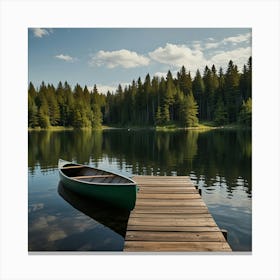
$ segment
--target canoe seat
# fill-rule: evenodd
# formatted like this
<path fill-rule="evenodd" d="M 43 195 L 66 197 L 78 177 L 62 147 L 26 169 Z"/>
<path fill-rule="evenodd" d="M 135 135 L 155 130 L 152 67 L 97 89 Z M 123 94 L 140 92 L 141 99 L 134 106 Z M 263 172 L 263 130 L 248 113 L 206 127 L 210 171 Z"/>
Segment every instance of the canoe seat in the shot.
<path fill-rule="evenodd" d="M 76 179 L 80 179 L 95 178 L 104 178 L 117 176 L 112 174 L 108 175 L 94 175 L 86 176 L 88 175 L 80 176 L 74 176 L 70 178 Z"/>

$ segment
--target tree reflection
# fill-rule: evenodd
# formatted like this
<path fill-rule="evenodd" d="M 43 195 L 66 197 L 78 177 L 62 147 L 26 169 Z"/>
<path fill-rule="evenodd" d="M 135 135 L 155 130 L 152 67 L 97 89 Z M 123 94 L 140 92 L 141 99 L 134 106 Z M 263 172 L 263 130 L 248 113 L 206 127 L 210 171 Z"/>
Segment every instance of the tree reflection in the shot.
<path fill-rule="evenodd" d="M 197 178 L 197 182 L 202 179 L 206 187 L 211 186 L 215 183 L 225 182 L 229 194 L 237 187 L 237 180 L 241 178 L 244 186 L 244 191 L 251 195 L 251 155 L 252 151 L 251 138 L 251 131 L 245 130 L 236 131 L 230 130 L 220 130 L 204 132 L 190 131 L 158 132 L 154 130 L 122 130 L 115 129 L 111 130 L 97 131 L 86 130 L 57 132 L 53 131 L 29 132 L 28 139 L 28 159 L 29 171 L 31 175 L 36 165 L 40 166 L 42 172 L 57 168 L 57 162 L 59 158 L 76 161 L 82 163 L 98 164 L 106 159 L 110 163 L 117 163 L 117 167 L 121 170 L 125 169 L 133 174 L 162 175 L 188 175 L 192 173 Z"/>

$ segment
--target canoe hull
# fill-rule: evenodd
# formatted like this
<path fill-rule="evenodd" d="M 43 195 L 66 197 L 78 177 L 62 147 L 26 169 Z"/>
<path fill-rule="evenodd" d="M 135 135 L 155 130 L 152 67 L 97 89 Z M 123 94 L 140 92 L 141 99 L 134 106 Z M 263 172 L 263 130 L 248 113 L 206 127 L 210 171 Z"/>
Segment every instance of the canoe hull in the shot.
<path fill-rule="evenodd" d="M 132 184 L 90 184 L 82 182 L 78 180 L 71 179 L 71 178 L 66 176 L 59 170 L 60 179 L 65 187 L 81 195 L 98 199 L 109 203 L 115 206 L 131 210 L 134 208 L 136 199 L 137 190 L 137 186 Z"/>

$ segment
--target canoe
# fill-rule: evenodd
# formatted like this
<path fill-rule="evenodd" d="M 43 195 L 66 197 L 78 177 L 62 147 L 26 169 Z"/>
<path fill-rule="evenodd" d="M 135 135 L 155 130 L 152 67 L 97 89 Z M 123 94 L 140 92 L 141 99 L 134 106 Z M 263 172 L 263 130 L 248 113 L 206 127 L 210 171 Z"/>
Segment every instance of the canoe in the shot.
<path fill-rule="evenodd" d="M 88 166 L 59 159 L 58 164 L 59 175 L 61 180 L 65 187 L 81 195 L 94 198 L 111 204 L 115 206 L 131 210 L 134 208 L 136 199 L 137 189 L 136 183 L 129 178 L 113 172 L 110 172 Z"/>

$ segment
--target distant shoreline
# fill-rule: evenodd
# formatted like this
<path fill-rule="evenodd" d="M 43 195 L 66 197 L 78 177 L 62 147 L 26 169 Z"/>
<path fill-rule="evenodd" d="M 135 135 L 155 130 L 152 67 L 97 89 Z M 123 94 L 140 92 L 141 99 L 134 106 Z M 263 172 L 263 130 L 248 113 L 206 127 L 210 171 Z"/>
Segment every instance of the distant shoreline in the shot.
<path fill-rule="evenodd" d="M 29 133 L 30 132 L 35 131 L 65 131 L 84 130 L 88 130 L 99 131 L 115 129 L 136 130 L 147 129 L 159 131 L 174 131 L 183 130 L 200 131 L 204 131 L 220 129 L 251 129 L 251 127 L 243 126 L 236 124 L 231 124 L 220 126 L 211 125 L 203 124 L 199 124 L 198 126 L 194 127 L 180 127 L 175 125 L 157 126 L 117 126 L 113 127 L 107 126 L 103 126 L 100 128 L 79 128 L 69 127 L 57 126 L 53 126 L 46 128 L 34 127 L 36 128 L 28 128 Z"/>

